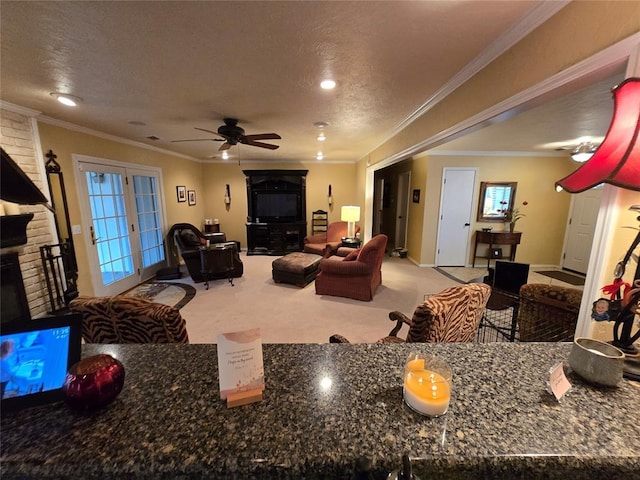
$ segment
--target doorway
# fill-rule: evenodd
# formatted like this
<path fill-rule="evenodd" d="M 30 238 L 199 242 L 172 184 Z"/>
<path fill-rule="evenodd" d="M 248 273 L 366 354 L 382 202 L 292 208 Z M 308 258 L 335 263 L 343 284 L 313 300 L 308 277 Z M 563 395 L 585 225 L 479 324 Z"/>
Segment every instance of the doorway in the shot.
<path fill-rule="evenodd" d="M 409 190 L 411 173 L 411 171 L 399 173 L 397 180 L 397 192 L 398 200 L 396 210 L 395 248 L 406 248 L 406 242 L 408 219 Z"/>
<path fill-rule="evenodd" d="M 436 266 L 465 266 L 467 262 L 470 242 L 470 228 L 473 211 L 473 199 L 477 169 L 455 168 L 444 168 L 442 183 L 436 259 Z"/>
<path fill-rule="evenodd" d="M 99 162 L 73 159 L 78 171 L 77 182 L 84 228 L 87 233 L 85 239 L 95 296 L 116 295 L 131 288 L 154 275 L 166 263 L 163 238 L 164 224 L 164 209 L 162 203 L 160 171 L 155 169 L 128 168 L 117 162 Z"/>

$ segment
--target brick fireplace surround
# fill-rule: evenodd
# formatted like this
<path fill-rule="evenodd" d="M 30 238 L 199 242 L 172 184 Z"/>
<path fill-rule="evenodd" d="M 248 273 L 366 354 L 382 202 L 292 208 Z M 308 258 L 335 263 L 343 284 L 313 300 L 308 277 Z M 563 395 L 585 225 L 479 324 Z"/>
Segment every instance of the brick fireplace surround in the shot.
<path fill-rule="evenodd" d="M 1 253 L 17 252 L 19 256 L 19 261 L 31 317 L 35 317 L 46 313 L 49 303 L 39 251 L 40 246 L 57 242 L 54 233 L 53 215 L 43 205 L 21 205 L 20 209 L 21 213 L 33 213 L 34 217 L 27 227 L 27 243 L 23 245 L 1 249 Z M 3 104 L 0 110 L 0 145 L 44 194 L 48 199 L 50 196 L 48 190 L 41 147 L 39 141 L 35 117 L 38 112 L 30 112 L 23 109 L 13 109 Z"/>

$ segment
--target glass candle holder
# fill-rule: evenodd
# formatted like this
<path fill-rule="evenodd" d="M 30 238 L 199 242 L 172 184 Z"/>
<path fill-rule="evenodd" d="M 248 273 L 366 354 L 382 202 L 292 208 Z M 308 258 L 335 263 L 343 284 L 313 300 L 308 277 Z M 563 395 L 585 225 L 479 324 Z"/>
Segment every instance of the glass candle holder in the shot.
<path fill-rule="evenodd" d="M 403 399 L 410 408 L 421 414 L 432 417 L 437 417 L 445 414 L 449 407 L 452 388 L 452 371 L 446 362 L 436 357 L 419 353 L 411 353 L 405 364 L 403 384 Z"/>

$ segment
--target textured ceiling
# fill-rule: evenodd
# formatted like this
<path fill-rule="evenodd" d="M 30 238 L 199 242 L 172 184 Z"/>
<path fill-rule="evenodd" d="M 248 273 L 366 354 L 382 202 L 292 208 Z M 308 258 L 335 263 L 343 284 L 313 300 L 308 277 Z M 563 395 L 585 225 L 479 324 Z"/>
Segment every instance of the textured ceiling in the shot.
<path fill-rule="evenodd" d="M 231 148 L 232 158 L 250 159 L 313 160 L 320 149 L 328 161 L 357 161 L 386 139 L 419 108 L 461 70 L 507 34 L 527 16 L 549 6 L 540 1 L 505 1 L 261 2 L 100 2 L 2 2 L 0 31 L 1 49 L 0 100 L 42 112 L 44 116 L 200 159 L 219 158 L 219 142 L 207 141 L 172 143 L 172 140 L 218 138 L 194 128 L 217 129 L 224 117 L 237 117 L 247 134 L 275 132 L 282 136 L 275 151 L 246 146 Z M 488 149 L 531 150 L 535 141 L 523 134 L 495 134 Z M 80 96 L 83 103 L 72 109 L 60 106 L 49 94 L 55 90 Z M 482 150 L 480 136 L 472 142 L 440 148 Z M 338 85 L 334 91 L 321 91 L 317 85 L 325 77 L 333 77 Z M 328 122 L 325 143 L 317 142 L 317 121 Z M 520 145 L 508 145 L 504 138 L 519 139 Z M 544 114 L 533 121 L 546 124 Z"/>

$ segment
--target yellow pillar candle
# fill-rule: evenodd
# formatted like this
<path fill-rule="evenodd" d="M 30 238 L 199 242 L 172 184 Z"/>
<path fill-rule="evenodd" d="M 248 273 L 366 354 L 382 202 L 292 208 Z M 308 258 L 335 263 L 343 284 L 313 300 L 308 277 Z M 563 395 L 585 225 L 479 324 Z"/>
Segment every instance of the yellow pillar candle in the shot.
<path fill-rule="evenodd" d="M 413 370 L 412 367 L 418 367 L 418 363 L 412 364 L 410 360 L 407 364 L 407 371 L 405 375 L 403 394 L 405 402 L 412 408 L 420 413 L 431 416 L 438 416 L 446 413 L 449 406 L 451 395 L 451 388 L 448 380 L 443 376 L 436 372 L 428 370 Z"/>

